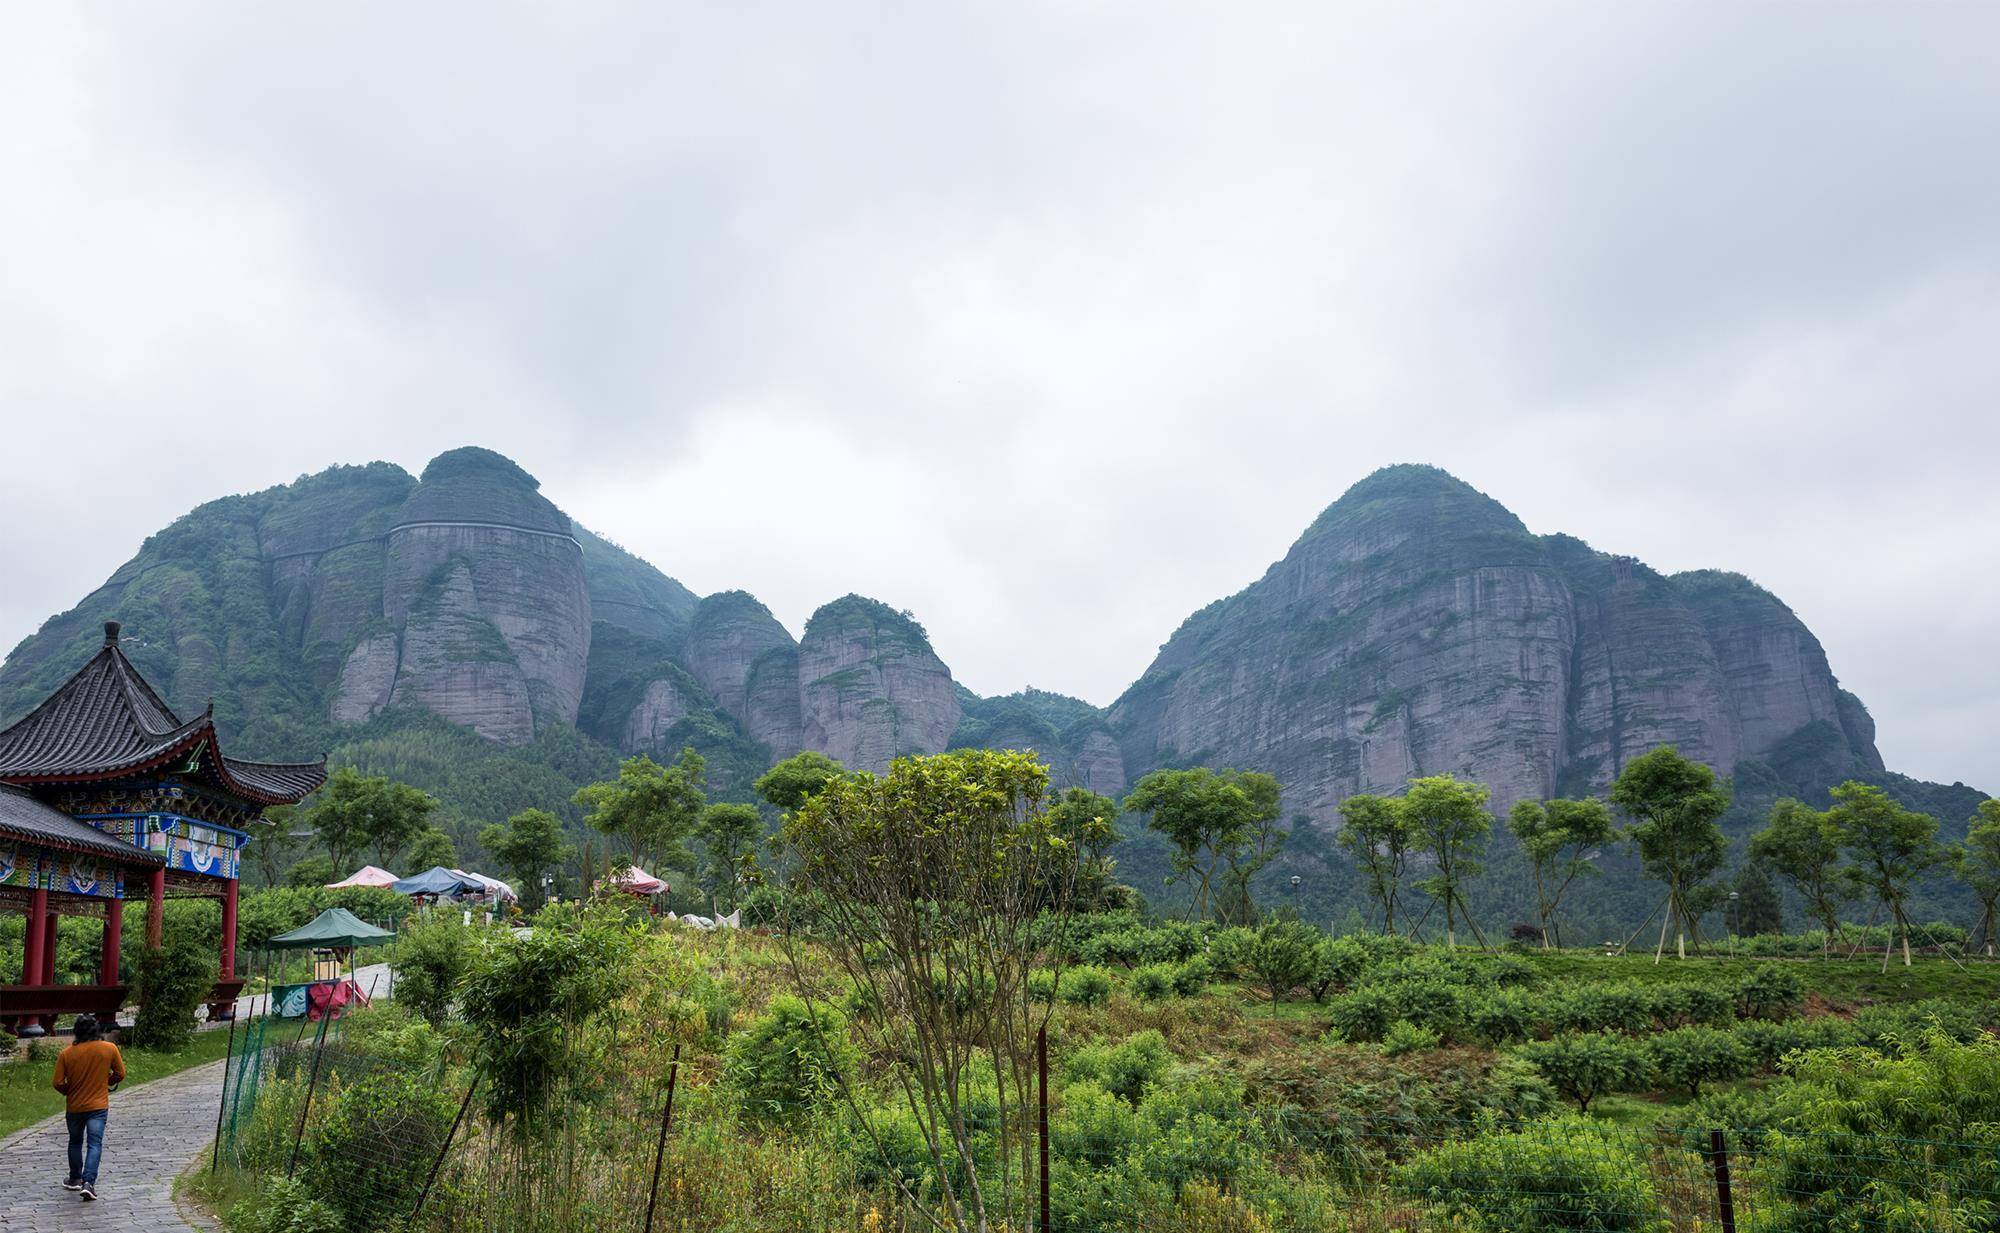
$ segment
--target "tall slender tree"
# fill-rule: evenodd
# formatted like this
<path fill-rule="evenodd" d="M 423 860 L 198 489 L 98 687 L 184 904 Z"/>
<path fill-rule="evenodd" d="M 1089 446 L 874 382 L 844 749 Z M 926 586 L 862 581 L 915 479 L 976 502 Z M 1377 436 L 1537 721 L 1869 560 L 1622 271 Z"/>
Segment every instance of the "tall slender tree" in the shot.
<path fill-rule="evenodd" d="M 1382 911 L 1382 933 L 1394 935 L 1401 888 L 1412 850 L 1412 838 L 1397 802 L 1378 794 L 1355 794 L 1341 802 L 1343 823 L 1335 841 L 1353 856 L 1368 892 Z"/>
<path fill-rule="evenodd" d="M 1730 806 L 1730 792 L 1707 766 L 1681 756 L 1671 745 L 1664 745 L 1629 762 L 1613 784 L 1609 800 L 1635 822 L 1625 833 L 1637 848 L 1646 873 L 1667 885 L 1667 898 L 1655 962 L 1659 964 L 1670 927 L 1676 934 L 1678 954 L 1684 958 L 1690 936 L 1699 944 L 1698 918 L 1710 905 L 1713 894 L 1709 881 L 1721 867 L 1728 846 L 1717 822 Z"/>
<path fill-rule="evenodd" d="M 1590 798 L 1577 800 L 1555 799 L 1545 802 L 1526 800 L 1516 802 L 1510 811 L 1507 824 L 1529 858 L 1535 884 L 1540 935 L 1544 950 L 1560 944 L 1557 914 L 1563 896 L 1578 878 L 1598 872 L 1594 862 L 1605 846 L 1616 838 L 1617 832 L 1608 808 L 1602 800 Z"/>
<path fill-rule="evenodd" d="M 1840 931 L 1840 906 L 1857 892 L 1852 870 L 1842 862 L 1842 839 L 1825 812 L 1815 810 L 1795 799 L 1782 798 L 1773 805 L 1765 828 L 1750 838 L 1749 856 L 1792 887 L 1823 931 L 1823 958 L 1830 957 L 1832 946 Z"/>
<path fill-rule="evenodd" d="M 1991 958 L 1995 952 L 1996 905 L 2000 905 L 2000 800 L 1988 799 L 1980 803 L 1976 812 L 1968 822 L 1968 834 L 1958 861 L 1958 873 L 1973 891 L 1981 907 L 1981 915 L 1975 935 L 1983 941 L 1986 954 Z"/>
<path fill-rule="evenodd" d="M 764 830 L 763 817 L 755 806 L 741 803 L 710 803 L 703 809 L 695 829 L 695 836 L 701 848 L 699 880 L 709 894 L 711 910 L 720 913 L 725 902 L 732 911 L 736 904 L 738 887 L 743 879 L 745 858 L 753 853 Z"/>
<path fill-rule="evenodd" d="M 571 859 L 572 849 L 565 839 L 561 821 L 554 813 L 539 809 L 527 809 L 511 817 L 505 825 L 489 824 L 480 832 L 479 843 L 520 883 L 518 890 L 528 905 L 538 906 L 546 899 L 541 879 L 548 871 L 561 867 Z"/>
<path fill-rule="evenodd" d="M 601 833 L 623 840 L 636 864 L 692 869 L 695 859 L 684 843 L 695 827 L 706 799 L 702 787 L 706 761 L 690 747 L 671 766 L 661 766 L 644 755 L 625 760 L 616 779 L 592 784 L 578 790 L 573 802 L 588 811 L 586 821 Z"/>
<path fill-rule="evenodd" d="M 1146 816 L 1148 827 L 1164 836 L 1171 845 L 1169 882 L 1193 882 L 1190 916 L 1206 916 L 1219 905 L 1224 921 L 1255 911 L 1248 902 L 1248 879 L 1275 853 L 1283 835 L 1275 827 L 1278 814 L 1276 780 L 1260 773 L 1195 768 L 1155 771 L 1141 778 L 1124 800 L 1124 810 Z M 1226 875 L 1225 887 L 1240 885 L 1242 895 L 1225 897 L 1218 904 L 1213 893 L 1219 875 Z"/>
<path fill-rule="evenodd" d="M 1455 921 L 1466 922 L 1483 947 L 1487 943 L 1464 900 L 1465 885 L 1483 871 L 1482 858 L 1494 819 L 1486 806 L 1492 792 L 1486 785 L 1442 775 L 1412 779 L 1405 795 L 1397 803 L 1416 850 L 1430 857 L 1433 872 L 1415 884 L 1444 909 L 1447 948 L 1455 948 Z"/>
<path fill-rule="evenodd" d="M 1884 952 L 1882 967 L 1885 972 L 1899 936 L 1905 967 L 1911 966 L 1910 923 L 1905 907 L 1914 881 L 1938 867 L 1953 863 L 1954 852 L 1936 839 L 1938 824 L 1934 817 L 1904 808 L 1880 788 L 1849 780 L 1831 791 L 1835 803 L 1828 816 L 1851 860 L 1856 877 L 1889 913 L 1892 933 Z"/>

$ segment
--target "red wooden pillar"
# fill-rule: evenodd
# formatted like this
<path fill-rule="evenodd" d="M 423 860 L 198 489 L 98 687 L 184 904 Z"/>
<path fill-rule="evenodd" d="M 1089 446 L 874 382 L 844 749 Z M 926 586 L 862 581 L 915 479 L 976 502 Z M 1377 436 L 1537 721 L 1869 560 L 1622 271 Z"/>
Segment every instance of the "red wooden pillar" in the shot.
<path fill-rule="evenodd" d="M 54 986 L 56 982 L 56 969 L 59 915 L 51 910 L 46 916 L 44 926 L 45 934 L 42 949 L 40 978 L 38 983 L 45 986 Z M 56 1021 L 56 1015 L 43 1015 L 40 1021 L 45 1031 L 53 1031 Z"/>
<path fill-rule="evenodd" d="M 150 876 L 148 907 L 146 926 L 146 943 L 149 948 L 157 948 L 162 944 L 165 883 L 165 867 L 152 869 Z"/>
<path fill-rule="evenodd" d="M 100 965 L 100 984 L 115 985 L 120 983 L 120 951 L 122 939 L 123 900 L 111 899 L 107 905 L 102 937 Z"/>
<path fill-rule="evenodd" d="M 225 980 L 234 977 L 237 937 L 238 893 L 238 880 L 232 879 L 226 881 L 222 902 L 221 945 L 221 960 L 220 977 Z"/>
<path fill-rule="evenodd" d="M 47 937 L 48 907 L 48 891 L 39 887 L 31 891 L 24 941 L 23 985 L 40 985 L 43 965 L 42 952 Z"/>

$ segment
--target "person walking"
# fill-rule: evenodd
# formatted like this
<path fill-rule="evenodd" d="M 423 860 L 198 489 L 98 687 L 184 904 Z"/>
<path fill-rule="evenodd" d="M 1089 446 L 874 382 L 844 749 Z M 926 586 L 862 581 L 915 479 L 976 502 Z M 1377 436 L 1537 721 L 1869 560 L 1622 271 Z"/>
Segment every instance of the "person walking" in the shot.
<path fill-rule="evenodd" d="M 74 1025 L 74 1042 L 59 1053 L 53 1073 L 52 1087 L 65 1096 L 68 1137 L 68 1173 L 63 1188 L 80 1193 L 85 1202 L 97 1199 L 95 1188 L 111 1093 L 123 1080 L 126 1072 L 121 1052 L 116 1045 L 102 1038 L 97 1018 L 87 1014 L 78 1017 Z"/>

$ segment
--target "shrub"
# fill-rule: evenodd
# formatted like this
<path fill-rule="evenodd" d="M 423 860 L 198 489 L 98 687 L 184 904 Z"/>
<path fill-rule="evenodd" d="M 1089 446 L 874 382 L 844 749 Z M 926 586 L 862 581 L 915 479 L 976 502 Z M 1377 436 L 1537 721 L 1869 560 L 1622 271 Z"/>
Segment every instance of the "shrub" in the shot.
<path fill-rule="evenodd" d="M 1389 992 L 1379 987 L 1362 987 L 1328 1003 L 1327 1010 L 1333 1030 L 1347 1041 L 1364 1042 L 1380 1040 L 1396 1018 L 1395 1005 Z"/>
<path fill-rule="evenodd" d="M 1467 1016 L 1469 996 L 1466 988 L 1436 979 L 1428 979 L 1401 984 L 1394 989 L 1393 995 L 1398 1017 L 1433 1031 L 1445 1038 L 1451 1038 L 1463 1032 Z"/>
<path fill-rule="evenodd" d="M 1797 1023 L 1750 1020 L 1742 1023 L 1735 1030 L 1735 1036 L 1749 1055 L 1755 1068 L 1763 1070 L 1775 1070 L 1785 1056 L 1795 1050 L 1807 1047 L 1808 1033 Z"/>
<path fill-rule="evenodd" d="M 191 940 L 182 939 L 157 947 L 148 947 L 141 950 L 133 980 L 133 991 L 140 1008 L 127 1038 L 133 1047 L 156 1049 L 176 1049 L 193 1038 L 196 1011 L 212 990 L 217 977 L 212 955 Z"/>
<path fill-rule="evenodd" d="M 1076 1051 L 1065 1064 L 1065 1074 L 1073 1080 L 1089 1081 L 1136 1106 L 1156 1082 L 1164 1077 L 1173 1064 L 1173 1057 L 1161 1033 L 1156 1030 L 1147 1030 L 1114 1045 L 1102 1044 L 1087 1046 Z"/>
<path fill-rule="evenodd" d="M 311 1196 L 303 1181 L 280 1176 L 266 1178 L 259 1190 L 233 1207 L 228 1214 L 227 1226 L 234 1233 L 344 1233 L 345 1226 L 340 1212 Z"/>
<path fill-rule="evenodd" d="M 1650 991 L 1650 1009 L 1654 1022 L 1662 1030 L 1701 1025 L 1720 1026 L 1729 1024 L 1734 1019 L 1736 1000 L 1734 991 L 1702 983 L 1684 982 L 1658 986 Z"/>
<path fill-rule="evenodd" d="M 434 1027 L 444 1025 L 474 958 L 476 933 L 462 925 L 456 917 L 438 913 L 403 930 L 389 957 L 395 980 L 395 999 Z"/>
<path fill-rule="evenodd" d="M 1046 969 L 1038 969 L 1030 972 L 1025 981 L 1026 991 L 1032 1000 L 1047 1003 L 1054 1001 L 1058 982 L 1056 973 Z"/>
<path fill-rule="evenodd" d="M 1580 1112 L 1588 1113 L 1590 1102 L 1603 1093 L 1640 1087 L 1647 1078 L 1647 1057 L 1640 1047 L 1628 1040 L 1612 1034 L 1571 1034 L 1523 1046 L 1522 1053 L 1559 1092 L 1576 1101 Z"/>
<path fill-rule="evenodd" d="M 1108 972 L 1093 966 L 1083 965 L 1071 969 L 1062 975 L 1057 987 L 1057 996 L 1065 1003 L 1082 1006 L 1097 1006 L 1107 1002 L 1113 988 L 1113 980 Z"/>
<path fill-rule="evenodd" d="M 725 1079 L 745 1108 L 762 1116 L 783 1116 L 822 1105 L 841 1094 L 843 1079 L 857 1073 L 861 1057 L 852 1042 L 848 1021 L 840 1011 L 828 1006 L 812 1006 L 794 995 L 780 994 L 771 1000 L 764 1013 L 745 1031 L 734 1037 L 725 1051 Z"/>
<path fill-rule="evenodd" d="M 1795 1014 L 1804 998 L 1804 982 L 1795 972 L 1779 964 L 1759 964 L 1735 987 L 1738 1014 L 1747 1019 L 1782 1019 Z"/>
<path fill-rule="evenodd" d="M 1467 1020 L 1472 1033 L 1483 1041 L 1496 1046 L 1514 1043 L 1525 1039 L 1533 1032 L 1534 1014 L 1528 995 L 1518 989 L 1494 989 L 1473 1000 L 1467 1009 Z"/>
<path fill-rule="evenodd" d="M 1179 997 L 1196 997 L 1206 989 L 1211 973 L 1210 965 L 1206 959 L 1198 955 L 1188 959 L 1173 969 L 1171 978 L 1174 991 Z"/>
<path fill-rule="evenodd" d="M 1630 982 L 1606 981 L 1569 986 L 1559 992 L 1551 1009 L 1551 1024 L 1556 1030 L 1564 1032 L 1593 1032 L 1614 1031 L 1637 1033 L 1648 1031 L 1653 1025 L 1653 1000 L 1643 988 Z"/>
<path fill-rule="evenodd" d="M 1778 1107 L 1769 1094 L 1758 1089 L 1713 1090 L 1688 1103 L 1668 1110 L 1659 1123 L 1663 1129 L 1678 1136 L 1688 1150 L 1707 1154 L 1711 1149 L 1711 1132 L 1716 1129 L 1725 1130 L 1728 1148 L 1733 1151 L 1760 1151 L 1769 1132 L 1780 1119 Z"/>
<path fill-rule="evenodd" d="M 1510 1133 L 1490 1133 L 1423 1152 L 1397 1172 L 1398 1188 L 1456 1227 L 1493 1233 L 1536 1233 L 1547 1230 L 1632 1231 L 1636 1233 L 1662 1233 L 1668 1226 L 1665 1211 L 1644 1159 L 1602 1127 L 1578 1118 L 1565 1118 Z"/>
<path fill-rule="evenodd" d="M 1320 939 L 1314 950 L 1312 970 L 1307 982 L 1308 988 L 1315 1001 L 1323 1001 L 1330 991 L 1345 991 L 1355 983 L 1367 969 L 1372 958 L 1368 946 L 1350 937 Z"/>
<path fill-rule="evenodd" d="M 1700 1097 L 1702 1084 L 1740 1078 L 1750 1070 L 1753 1060 L 1750 1053 L 1731 1031 L 1704 1027 L 1687 1027 L 1655 1035 L 1646 1044 L 1648 1056 L 1658 1077 L 1669 1086 L 1686 1090 L 1690 1096 Z"/>
<path fill-rule="evenodd" d="M 1395 1057 L 1414 1052 L 1426 1051 L 1438 1047 L 1441 1039 L 1437 1031 L 1406 1021 L 1398 1020 L 1383 1034 L 1382 1049 L 1386 1056 Z"/>
<path fill-rule="evenodd" d="M 1250 965 L 1275 1002 L 1283 1000 L 1312 976 L 1316 961 L 1316 948 L 1321 939 L 1317 930 L 1298 921 L 1272 921 L 1258 930 L 1250 954 Z"/>
<path fill-rule="evenodd" d="M 357 1232 L 390 1226 L 406 1218 L 452 1123 L 455 1107 L 450 1097 L 421 1075 L 384 1070 L 328 1092 L 326 1108 L 313 1119 L 300 1175 L 310 1194 L 341 1214 L 341 1228 Z"/>
<path fill-rule="evenodd" d="M 1080 948 L 1080 955 L 1088 963 L 1096 965 L 1117 965 L 1130 969 L 1141 960 L 1147 939 L 1144 931 L 1137 929 L 1126 929 L 1118 931 L 1100 934 L 1085 941 Z"/>
<path fill-rule="evenodd" d="M 1158 1001 L 1171 997 L 1175 994 L 1174 982 L 1175 968 L 1165 964 L 1150 964 L 1136 969 L 1132 975 L 1130 984 L 1133 995 L 1141 1000 Z"/>
<path fill-rule="evenodd" d="M 1223 929 L 1214 934 L 1209 942 L 1208 957 L 1217 973 L 1224 976 L 1240 976 L 1253 972 L 1253 958 L 1258 936 L 1256 930 L 1238 926 Z"/>

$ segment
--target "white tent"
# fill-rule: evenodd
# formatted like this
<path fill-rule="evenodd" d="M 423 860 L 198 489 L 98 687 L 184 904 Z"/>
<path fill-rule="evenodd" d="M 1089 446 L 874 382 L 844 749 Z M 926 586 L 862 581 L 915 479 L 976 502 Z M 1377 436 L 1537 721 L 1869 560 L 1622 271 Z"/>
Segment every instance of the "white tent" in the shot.
<path fill-rule="evenodd" d="M 489 896 L 496 901 L 517 902 L 519 897 L 509 884 L 476 872 L 454 869 L 451 872 L 479 883 L 485 887 Z"/>
<path fill-rule="evenodd" d="M 377 866 L 367 865 L 343 880 L 328 884 L 325 889 L 341 889 L 353 887 L 386 887 L 398 880 L 398 876 Z"/>

